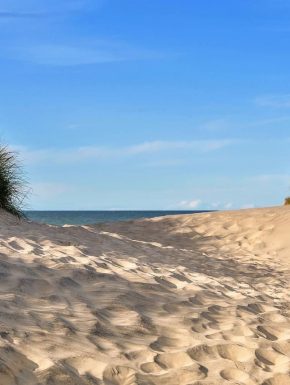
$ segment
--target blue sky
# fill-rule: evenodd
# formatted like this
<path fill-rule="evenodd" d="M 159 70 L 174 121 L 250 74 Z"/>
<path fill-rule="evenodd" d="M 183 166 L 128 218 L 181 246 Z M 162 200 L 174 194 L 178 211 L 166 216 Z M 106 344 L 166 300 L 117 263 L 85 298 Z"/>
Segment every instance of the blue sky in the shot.
<path fill-rule="evenodd" d="M 33 190 L 26 207 L 34 209 L 223 209 L 279 205 L 290 192 L 290 50 L 290 4 L 288 0 L 96 0 L 0 0 L 0 85 L 0 134 L 2 141 L 18 151 Z"/>

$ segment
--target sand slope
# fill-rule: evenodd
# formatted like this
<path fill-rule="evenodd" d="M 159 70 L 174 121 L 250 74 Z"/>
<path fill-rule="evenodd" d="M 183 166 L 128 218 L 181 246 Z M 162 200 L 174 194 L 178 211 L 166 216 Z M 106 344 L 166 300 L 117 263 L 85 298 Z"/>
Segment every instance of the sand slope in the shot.
<path fill-rule="evenodd" d="M 62 228 L 18 221 L 1 212 L 0 221 L 0 385 L 33 385 L 37 384 L 56 385 L 179 385 L 259 384 L 268 385 L 290 385 L 290 379 L 290 207 L 158 218 L 132 222 L 80 227 L 68 226 Z"/>

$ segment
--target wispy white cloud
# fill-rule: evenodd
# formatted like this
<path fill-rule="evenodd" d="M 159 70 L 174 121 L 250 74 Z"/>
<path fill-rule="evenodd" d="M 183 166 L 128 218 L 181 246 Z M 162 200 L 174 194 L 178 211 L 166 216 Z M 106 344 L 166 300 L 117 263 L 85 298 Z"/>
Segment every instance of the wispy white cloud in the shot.
<path fill-rule="evenodd" d="M 186 141 L 152 141 L 130 146 L 118 147 L 103 147 L 91 146 L 68 149 L 45 149 L 35 150 L 20 146 L 12 146 L 12 149 L 19 153 L 21 157 L 25 162 L 30 163 L 53 162 L 51 163 L 70 163 L 82 161 L 86 161 L 96 159 L 112 159 L 157 153 L 193 150 L 200 153 L 213 151 L 221 149 L 235 143 L 235 141 L 230 139 L 226 140 L 208 140 Z"/>
<path fill-rule="evenodd" d="M 223 140 L 206 140 L 184 141 L 157 141 L 147 142 L 126 148 L 126 152 L 131 154 L 135 154 L 151 152 L 158 152 L 166 150 L 183 150 L 190 149 L 204 151 L 210 151 L 219 149 L 225 147 L 234 143 L 234 141 L 229 139 L 225 139 Z"/>
<path fill-rule="evenodd" d="M 246 126 L 251 127 L 267 126 L 268 125 L 276 124 L 290 122 L 290 116 L 282 116 L 280 117 L 271 118 L 267 119 L 264 119 L 253 121 L 247 124 Z"/>
<path fill-rule="evenodd" d="M 93 5 L 98 6 L 104 1 L 100 0 L 41 0 L 1 0 L 0 9 L 5 17 L 5 12 L 9 17 L 9 13 L 16 16 L 19 15 L 32 14 L 37 15 L 61 12 L 66 11 L 78 11 L 85 8 Z"/>
<path fill-rule="evenodd" d="M 194 199 L 192 200 L 184 200 L 178 203 L 175 207 L 179 208 L 180 209 L 187 209 L 192 210 L 196 209 L 215 210 L 227 210 L 232 209 L 234 205 L 233 204 L 232 202 L 214 202 L 210 203 L 205 201 L 201 199 Z"/>
<path fill-rule="evenodd" d="M 191 200 L 184 200 L 178 203 L 177 206 L 178 208 L 183 209 L 196 209 L 201 205 L 202 201 L 199 199 L 195 199 Z"/>
<path fill-rule="evenodd" d="M 283 108 L 290 108 L 290 94 L 285 94 L 281 95 L 266 95 L 258 97 L 255 99 L 255 103 L 260 106 L 264 107 Z"/>
<path fill-rule="evenodd" d="M 32 19 L 40 17 L 44 15 L 40 13 L 28 12 L 22 12 L 4 11 L 0 11 L 0 20 L 4 20 L 23 19 Z"/>
<path fill-rule="evenodd" d="M 200 128 L 209 132 L 219 132 L 227 130 L 232 127 L 232 123 L 227 120 L 229 119 L 223 118 L 218 118 L 220 119 L 216 119 L 210 120 L 204 123 L 200 126 Z"/>
<path fill-rule="evenodd" d="M 249 204 L 245 204 L 241 206 L 241 209 L 251 209 L 256 207 L 255 204 L 251 203 L 247 203 Z"/>
<path fill-rule="evenodd" d="M 10 59 L 39 65 L 54 66 L 75 66 L 135 60 L 147 60 L 159 58 L 164 56 L 159 52 L 108 37 L 100 39 L 97 35 L 88 37 L 82 34 L 83 39 L 78 38 L 74 35 L 67 34 L 67 28 L 74 19 L 70 17 L 75 12 L 81 13 L 99 9 L 106 0 L 10 0 L 0 0 L 0 27 L 6 28 L 2 32 L 5 37 L 1 49 L 1 55 Z M 52 26 L 54 28 L 53 39 L 49 38 Z"/>
<path fill-rule="evenodd" d="M 28 45 L 23 44 L 20 46 L 11 46 L 9 50 L 11 56 L 19 60 L 30 62 L 41 65 L 54 66 L 74 66 L 95 64 L 113 62 L 133 60 L 144 60 L 154 58 L 161 57 L 160 53 L 132 46 L 121 42 L 117 42 L 101 40 L 97 40 L 84 44 L 83 42 L 65 43 L 56 43 L 52 44 L 48 43 L 31 43 Z"/>
<path fill-rule="evenodd" d="M 256 182 L 263 183 L 290 183 L 290 174 L 286 174 L 265 174 L 257 175 L 251 178 L 253 180 Z"/>
<path fill-rule="evenodd" d="M 232 209 L 234 205 L 233 204 L 232 202 L 218 202 L 220 201 L 216 202 L 209 203 L 205 206 L 209 209 L 218 210 L 227 210 Z"/>
<path fill-rule="evenodd" d="M 171 158 L 166 157 L 166 158 L 152 160 L 148 159 L 141 163 L 141 166 L 152 168 L 159 167 L 157 168 L 179 167 L 186 164 L 186 158 L 185 160 L 182 156 L 178 157 L 180 156 L 174 158 L 174 159 L 170 157 Z"/>
<path fill-rule="evenodd" d="M 0 24 L 2 35 L 1 57 L 23 62 L 31 63 L 35 65 L 55 66 L 64 67 L 117 62 L 123 61 L 160 59 L 167 55 L 159 51 L 126 42 L 107 36 L 91 35 L 79 34 L 77 38 L 75 34 L 68 34 L 66 30 L 75 24 L 73 15 L 98 11 L 107 0 L 0 0 Z M 53 27 L 53 39 L 49 38 Z"/>
<path fill-rule="evenodd" d="M 106 0 L 0 0 L 0 27 L 4 27 L 4 43 L 1 47 L 1 55 L 10 59 L 40 65 L 65 67 L 135 60 L 147 60 L 159 58 L 164 56 L 159 52 L 107 37 L 103 39 L 96 35 L 85 36 L 85 34 L 79 34 L 84 38 L 80 39 L 73 34 L 67 34 L 67 29 L 73 20 L 72 15 L 98 10 Z M 50 33 L 53 27 L 53 34 Z"/>

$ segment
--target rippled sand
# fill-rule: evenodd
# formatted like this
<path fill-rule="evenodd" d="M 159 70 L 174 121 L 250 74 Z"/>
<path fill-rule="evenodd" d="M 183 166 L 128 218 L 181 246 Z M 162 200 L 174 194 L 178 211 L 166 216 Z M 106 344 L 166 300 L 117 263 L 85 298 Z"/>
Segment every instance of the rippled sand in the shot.
<path fill-rule="evenodd" d="M 285 207 L 157 218 L 132 222 L 80 227 L 66 226 L 61 228 L 16 220 L 2 213 L 0 220 L 0 385 L 100 385 L 205 385 L 236 384 L 290 385 L 290 208 Z"/>

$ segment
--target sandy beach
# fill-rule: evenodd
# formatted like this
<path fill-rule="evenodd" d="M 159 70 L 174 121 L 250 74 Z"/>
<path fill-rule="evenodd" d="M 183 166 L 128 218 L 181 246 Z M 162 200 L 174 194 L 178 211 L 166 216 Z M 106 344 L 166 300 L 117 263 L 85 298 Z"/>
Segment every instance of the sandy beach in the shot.
<path fill-rule="evenodd" d="M 163 217 L 136 221 L 78 227 L 70 226 L 59 227 L 21 221 L 1 212 L 0 221 L 0 334 L 1 338 L 0 359 L 0 385 L 135 385 L 219 385 L 223 384 L 266 385 L 290 385 L 290 207 L 269 208 Z"/>

